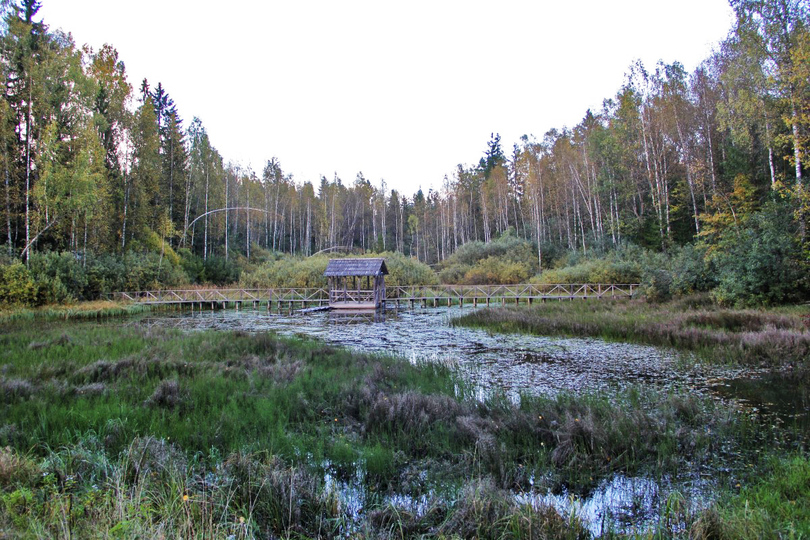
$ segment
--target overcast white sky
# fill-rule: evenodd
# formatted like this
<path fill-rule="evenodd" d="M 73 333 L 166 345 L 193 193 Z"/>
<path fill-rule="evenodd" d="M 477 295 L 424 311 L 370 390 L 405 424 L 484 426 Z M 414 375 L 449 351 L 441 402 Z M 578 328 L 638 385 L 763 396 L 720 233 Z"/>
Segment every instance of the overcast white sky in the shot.
<path fill-rule="evenodd" d="M 500 133 L 505 153 L 524 134 L 542 135 L 551 128 L 577 125 L 588 108 L 600 109 L 602 100 L 615 95 L 631 62 L 639 58 L 650 68 L 659 60 L 682 62 L 689 72 L 727 35 L 733 20 L 727 0 L 705 0 L 455 1 L 320 1 L 212 2 L 205 0 L 141 0 L 134 2 L 102 0 L 44 0 L 40 14 L 50 27 L 71 32 L 78 45 L 113 44 L 124 61 L 135 92 L 145 76 L 154 87 L 160 81 L 176 103 L 186 126 L 198 115 L 222 157 L 260 171 L 273 155 L 299 183 L 337 174 L 351 184 L 359 171 L 376 185 L 384 178 L 389 186 L 410 195 L 418 189 L 438 188 L 458 163 L 473 164 L 480 159 L 492 132 Z"/>

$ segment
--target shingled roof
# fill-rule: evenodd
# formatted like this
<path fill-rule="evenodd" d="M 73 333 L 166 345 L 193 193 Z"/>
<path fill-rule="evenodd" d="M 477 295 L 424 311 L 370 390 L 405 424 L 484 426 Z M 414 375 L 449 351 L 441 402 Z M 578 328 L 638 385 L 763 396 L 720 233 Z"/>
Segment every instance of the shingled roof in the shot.
<path fill-rule="evenodd" d="M 383 258 L 347 258 L 345 259 L 333 259 L 329 261 L 327 268 L 324 274 L 325 277 L 344 276 L 369 276 L 386 275 L 389 273 Z"/>

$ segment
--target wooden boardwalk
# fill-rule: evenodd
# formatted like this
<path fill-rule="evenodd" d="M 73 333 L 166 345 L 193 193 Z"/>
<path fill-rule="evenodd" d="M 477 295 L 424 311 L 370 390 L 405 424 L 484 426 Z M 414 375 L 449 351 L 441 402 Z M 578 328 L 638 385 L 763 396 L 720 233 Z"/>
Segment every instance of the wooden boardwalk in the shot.
<path fill-rule="evenodd" d="M 639 284 L 551 284 L 547 285 L 520 284 L 516 285 L 469 285 L 386 286 L 386 306 L 391 308 L 416 307 L 499 305 L 582 299 L 632 298 L 637 292 Z M 330 305 L 329 291 L 325 288 L 267 288 L 257 289 L 235 288 L 189 288 L 113 293 L 116 300 L 149 305 L 186 305 L 201 309 L 222 309 L 231 306 L 238 308 L 248 306 L 255 308 L 278 309 L 298 307 L 304 308 Z"/>

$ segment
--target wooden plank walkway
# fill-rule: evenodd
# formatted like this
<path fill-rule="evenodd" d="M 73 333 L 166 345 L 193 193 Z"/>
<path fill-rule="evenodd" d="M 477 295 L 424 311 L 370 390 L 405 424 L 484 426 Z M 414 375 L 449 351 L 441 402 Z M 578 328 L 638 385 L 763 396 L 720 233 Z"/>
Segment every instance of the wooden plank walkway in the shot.
<path fill-rule="evenodd" d="M 386 295 L 387 305 L 391 307 L 432 307 L 456 305 L 499 305 L 583 299 L 632 298 L 637 292 L 639 284 L 551 284 L 547 285 L 520 284 L 516 285 L 436 285 L 414 286 L 387 286 Z M 325 288 L 269 288 L 257 289 L 235 288 L 192 288 L 113 293 L 116 300 L 149 305 L 189 305 L 193 307 L 216 309 L 232 306 L 238 308 L 244 306 L 276 308 L 299 306 L 303 308 L 329 305 L 329 291 Z"/>

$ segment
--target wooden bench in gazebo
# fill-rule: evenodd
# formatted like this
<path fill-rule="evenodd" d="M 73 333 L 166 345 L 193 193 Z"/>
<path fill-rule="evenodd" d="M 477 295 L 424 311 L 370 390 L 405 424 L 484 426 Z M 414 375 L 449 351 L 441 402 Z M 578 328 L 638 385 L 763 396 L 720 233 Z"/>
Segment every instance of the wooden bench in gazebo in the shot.
<path fill-rule="evenodd" d="M 389 274 L 383 258 L 346 258 L 329 260 L 324 276 L 328 277 L 329 293 L 329 306 L 334 309 L 376 309 L 385 306 L 386 293 L 384 276 Z"/>

